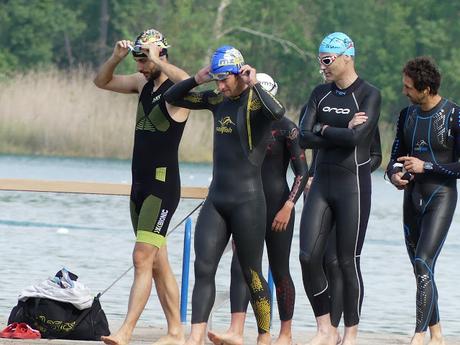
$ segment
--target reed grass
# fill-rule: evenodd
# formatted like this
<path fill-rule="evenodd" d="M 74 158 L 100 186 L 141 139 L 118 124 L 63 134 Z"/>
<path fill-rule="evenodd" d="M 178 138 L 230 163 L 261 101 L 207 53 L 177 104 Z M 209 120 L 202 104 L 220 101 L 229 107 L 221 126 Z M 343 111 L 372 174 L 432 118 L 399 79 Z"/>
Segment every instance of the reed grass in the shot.
<path fill-rule="evenodd" d="M 94 74 L 83 68 L 67 72 L 53 70 L 33 72 L 17 75 L 12 79 L 0 84 L 0 153 L 97 157 L 130 158 L 132 151 L 137 95 L 124 95 L 98 89 L 92 82 Z M 211 161 L 212 134 L 211 129 L 212 123 L 211 116 L 207 114 L 193 114 L 187 124 L 180 150 L 180 158 L 187 161 Z"/>
<path fill-rule="evenodd" d="M 137 95 L 124 95 L 99 89 L 93 85 L 94 72 L 83 68 L 66 72 L 55 69 L 18 74 L 12 79 L 0 83 L 0 152 L 8 154 L 25 154 L 94 157 L 105 157 L 131 159 L 134 132 Z M 212 162 L 212 117 L 209 111 L 193 111 L 188 120 L 181 143 L 179 155 L 181 161 L 194 162 Z M 388 159 L 394 134 L 393 125 L 382 122 L 380 124 L 384 162 Z M 290 118 L 297 122 L 298 110 L 290 109 L 287 113 Z"/>

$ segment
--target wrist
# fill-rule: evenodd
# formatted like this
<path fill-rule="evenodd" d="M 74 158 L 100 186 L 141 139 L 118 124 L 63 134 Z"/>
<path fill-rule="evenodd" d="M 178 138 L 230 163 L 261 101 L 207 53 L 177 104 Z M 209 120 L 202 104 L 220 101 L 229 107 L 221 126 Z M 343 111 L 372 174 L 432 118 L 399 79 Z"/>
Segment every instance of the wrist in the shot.
<path fill-rule="evenodd" d="M 423 162 L 423 171 L 424 173 L 427 172 L 433 171 L 433 163 L 431 162 Z"/>
<path fill-rule="evenodd" d="M 324 126 L 322 123 L 317 123 L 313 126 L 312 130 L 313 134 L 318 135 L 318 136 L 322 135 L 322 131 Z"/>
<path fill-rule="evenodd" d="M 289 200 L 287 200 L 284 205 L 284 207 L 289 208 L 287 209 L 291 210 L 293 209 L 295 205 L 293 201 Z"/>

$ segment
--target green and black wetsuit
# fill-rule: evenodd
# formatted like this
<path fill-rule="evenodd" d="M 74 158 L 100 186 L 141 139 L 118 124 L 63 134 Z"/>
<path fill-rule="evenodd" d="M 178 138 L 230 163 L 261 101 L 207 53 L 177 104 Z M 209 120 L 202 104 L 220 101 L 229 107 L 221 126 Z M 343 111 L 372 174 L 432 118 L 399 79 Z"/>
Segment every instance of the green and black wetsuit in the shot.
<path fill-rule="evenodd" d="M 139 98 L 137 113 L 132 165 L 131 214 L 132 222 L 138 242 L 148 243 L 160 248 L 165 242 L 165 237 L 169 223 L 177 207 L 180 197 L 180 180 L 178 164 L 178 147 L 186 121 L 180 123 L 173 120 L 168 113 L 163 95 L 173 84 L 169 79 L 164 82 L 154 91 L 154 80 L 149 80 L 143 88 Z"/>
<path fill-rule="evenodd" d="M 172 104 L 191 109 L 208 109 L 213 112 L 214 122 L 213 178 L 206 201 L 200 213 L 195 230 L 195 283 L 192 300 L 192 323 L 207 322 L 215 297 L 215 274 L 221 257 L 231 235 L 233 236 L 244 276 L 250 290 L 252 304 L 260 333 L 268 332 L 270 325 L 270 302 L 267 284 L 261 272 L 261 264 L 265 234 L 266 207 L 261 174 L 262 164 L 265 156 L 266 144 L 272 121 L 279 119 L 284 115 L 284 107 L 258 84 L 252 88 L 248 88 L 238 97 L 228 98 L 214 91 L 188 92 L 197 85 L 194 77 L 173 86 L 165 95 L 166 100 Z"/>

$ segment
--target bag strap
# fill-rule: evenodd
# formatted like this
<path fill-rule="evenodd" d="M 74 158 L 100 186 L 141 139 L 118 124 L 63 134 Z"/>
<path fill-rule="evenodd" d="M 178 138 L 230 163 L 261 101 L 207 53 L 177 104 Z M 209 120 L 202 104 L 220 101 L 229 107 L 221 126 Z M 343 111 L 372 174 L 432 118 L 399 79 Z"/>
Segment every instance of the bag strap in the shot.
<path fill-rule="evenodd" d="M 92 305 L 88 308 L 82 312 L 76 320 L 75 322 L 75 326 L 74 331 L 82 320 L 90 313 L 94 305 L 94 302 L 99 299 L 100 294 L 99 294 L 95 297 L 94 297 Z"/>

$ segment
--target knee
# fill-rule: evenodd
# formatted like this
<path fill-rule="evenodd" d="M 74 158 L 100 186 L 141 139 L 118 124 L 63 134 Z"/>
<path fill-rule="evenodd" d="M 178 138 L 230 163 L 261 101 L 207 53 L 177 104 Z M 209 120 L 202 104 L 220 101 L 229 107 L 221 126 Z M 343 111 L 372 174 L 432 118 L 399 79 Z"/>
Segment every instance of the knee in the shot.
<path fill-rule="evenodd" d="M 155 253 L 156 252 L 155 248 L 149 245 L 139 245 L 137 243 L 133 252 L 133 264 L 135 269 L 137 270 L 148 269 L 152 269 L 154 261 Z"/>
<path fill-rule="evenodd" d="M 427 261 L 421 258 L 416 258 L 414 264 L 414 272 L 416 276 L 429 275 L 431 275 L 431 270 Z"/>
<path fill-rule="evenodd" d="M 304 251 L 301 251 L 299 255 L 299 260 L 303 269 L 310 269 L 315 267 L 322 266 L 322 259 L 314 256 Z"/>
<path fill-rule="evenodd" d="M 205 258 L 196 258 L 194 264 L 195 280 L 201 280 L 205 279 L 206 280 L 211 278 L 214 277 L 216 270 L 213 264 L 207 260 L 203 259 Z"/>

